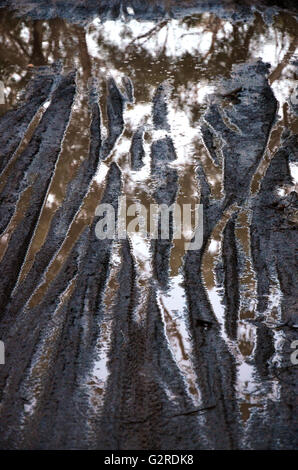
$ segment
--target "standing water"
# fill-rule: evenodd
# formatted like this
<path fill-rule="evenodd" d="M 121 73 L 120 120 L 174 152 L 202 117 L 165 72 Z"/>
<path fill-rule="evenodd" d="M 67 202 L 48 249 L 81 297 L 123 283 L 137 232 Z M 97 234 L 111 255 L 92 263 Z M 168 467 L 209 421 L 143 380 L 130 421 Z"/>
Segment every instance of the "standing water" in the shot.
<path fill-rule="evenodd" d="M 125 2 L 0 0 L 0 272 L 0 338 L 6 358 L 0 364 L 0 447 L 4 449 L 288 449 L 297 448 L 297 362 L 293 345 L 297 338 L 297 272 L 294 253 L 297 240 L 297 62 L 297 9 L 294 2 L 235 2 L 169 1 Z M 168 237 L 162 238 L 162 219 L 158 210 L 161 205 L 181 207 L 181 221 L 188 207 L 190 221 L 176 237 L 174 212 L 169 213 Z M 113 236 L 98 236 L 102 204 L 115 215 Z M 201 208 L 196 232 L 195 207 Z M 150 222 L 155 223 L 157 234 L 152 236 Z M 199 247 L 193 244 L 200 231 Z"/>

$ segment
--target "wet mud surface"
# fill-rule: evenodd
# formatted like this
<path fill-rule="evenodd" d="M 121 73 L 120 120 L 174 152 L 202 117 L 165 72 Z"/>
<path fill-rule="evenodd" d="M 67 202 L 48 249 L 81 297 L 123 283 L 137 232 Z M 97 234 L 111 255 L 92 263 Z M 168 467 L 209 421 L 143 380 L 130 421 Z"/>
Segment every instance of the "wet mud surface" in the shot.
<path fill-rule="evenodd" d="M 0 364 L 0 449 L 296 449 L 298 444 L 297 393 L 297 365 L 293 363 L 293 342 L 298 340 L 297 285 L 297 160 L 298 156 L 297 55 L 297 14 L 294 2 L 245 2 L 234 7 L 231 2 L 146 2 L 86 2 L 51 2 L 0 1 L 0 79 L 4 84 L 4 103 L 0 105 L 0 306 L 0 339 L 5 345 L 5 364 Z M 187 251 L 184 244 L 194 239 L 191 232 L 176 240 L 171 215 L 168 239 L 160 239 L 161 218 L 156 239 L 144 238 L 140 230 L 124 238 L 100 240 L 96 235 L 98 204 L 110 204 L 115 212 L 117 226 L 122 209 L 120 196 L 126 196 L 126 205 L 140 202 L 149 210 L 149 204 L 202 204 L 202 247 Z M 132 223 L 135 214 L 129 213 L 127 221 Z"/>

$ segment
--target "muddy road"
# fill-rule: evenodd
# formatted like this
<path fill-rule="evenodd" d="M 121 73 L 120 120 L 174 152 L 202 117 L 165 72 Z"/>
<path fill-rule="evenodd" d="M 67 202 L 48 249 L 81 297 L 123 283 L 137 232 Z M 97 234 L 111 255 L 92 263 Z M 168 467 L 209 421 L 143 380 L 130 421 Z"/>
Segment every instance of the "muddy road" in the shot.
<path fill-rule="evenodd" d="M 298 158 L 297 17 L 295 2 L 209 2 L 122 2 L 57 2 L 0 0 L 0 78 L 5 90 L 0 103 L 0 340 L 5 347 L 5 360 L 0 363 L 0 449 L 295 449 L 298 445 L 297 393 L 298 334 L 297 287 Z M 196 238 L 193 212 L 191 218 L 193 230 L 175 236 L 175 215 L 170 212 L 168 236 L 163 238 L 162 216 L 156 213 L 156 238 L 149 236 L 149 218 L 142 233 L 141 221 L 128 206 L 142 204 L 144 216 L 154 205 L 200 205 L 200 246 L 190 249 Z M 117 235 L 99 238 L 99 204 L 112 209 Z M 124 237 L 119 236 L 124 211 L 131 228 Z"/>

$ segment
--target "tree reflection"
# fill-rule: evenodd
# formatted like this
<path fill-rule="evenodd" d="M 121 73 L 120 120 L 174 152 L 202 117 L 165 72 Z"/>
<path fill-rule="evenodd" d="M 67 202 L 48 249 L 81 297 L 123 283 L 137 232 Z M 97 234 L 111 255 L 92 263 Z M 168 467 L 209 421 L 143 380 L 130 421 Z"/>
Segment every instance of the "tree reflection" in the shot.
<path fill-rule="evenodd" d="M 174 86 L 173 102 L 177 108 L 187 111 L 193 123 L 197 121 L 201 114 L 201 106 L 198 100 L 198 85 L 211 84 L 219 77 L 229 77 L 232 65 L 263 55 L 263 59 L 270 61 L 273 65 L 270 79 L 271 83 L 279 82 L 287 72 L 287 79 L 294 82 L 294 71 L 289 69 L 289 65 L 294 55 L 297 45 L 296 32 L 297 24 L 294 18 L 285 12 L 276 16 L 271 26 L 266 23 L 258 12 L 251 23 L 241 22 L 232 23 L 213 14 L 205 13 L 186 17 L 179 20 L 166 19 L 158 23 L 146 22 L 141 26 L 134 21 L 124 22 L 119 21 L 113 22 L 113 35 L 109 24 L 95 20 L 87 27 L 71 24 L 59 18 L 47 20 L 26 20 L 13 17 L 8 11 L 3 10 L 0 21 L 0 75 L 5 84 L 6 104 L 1 106 L 1 113 L 14 106 L 33 72 L 35 66 L 43 66 L 61 59 L 66 69 L 76 67 L 80 77 L 86 85 L 90 75 L 96 75 L 103 84 L 108 73 L 120 72 L 131 77 L 135 85 L 135 95 L 138 102 L 148 101 L 154 87 L 170 77 Z"/>

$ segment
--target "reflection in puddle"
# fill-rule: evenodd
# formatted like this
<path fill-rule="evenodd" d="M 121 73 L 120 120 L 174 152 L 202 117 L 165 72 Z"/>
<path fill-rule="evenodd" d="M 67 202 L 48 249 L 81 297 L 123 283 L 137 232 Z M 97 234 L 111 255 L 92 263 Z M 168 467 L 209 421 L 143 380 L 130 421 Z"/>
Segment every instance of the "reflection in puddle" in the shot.
<path fill-rule="evenodd" d="M 86 157 L 89 149 L 89 133 L 91 118 L 88 111 L 87 97 L 83 95 L 78 83 L 78 91 L 73 106 L 70 122 L 61 145 L 61 151 L 56 166 L 54 176 L 50 184 L 43 208 L 41 212 L 38 224 L 37 229 L 31 241 L 23 267 L 19 279 L 20 283 L 25 278 L 33 265 L 36 253 L 40 250 L 46 239 L 51 225 L 52 218 L 64 199 L 68 183 L 73 179 L 79 166 Z"/>
<path fill-rule="evenodd" d="M 199 388 L 197 384 L 197 380 L 192 358 L 193 354 L 193 349 L 190 332 L 189 325 L 187 325 L 187 319 L 186 315 L 187 311 L 186 303 L 185 292 L 182 286 L 183 278 L 181 275 L 171 278 L 170 287 L 167 292 L 157 291 L 157 298 L 163 321 L 167 340 L 174 359 L 186 383 L 186 388 L 196 408 L 201 405 L 201 396 Z"/>
<path fill-rule="evenodd" d="M 103 302 L 105 306 L 105 311 L 100 330 L 100 334 L 98 338 L 94 349 L 92 369 L 88 378 L 84 378 L 81 384 L 83 388 L 87 388 L 87 393 L 89 397 L 91 408 L 99 413 L 104 402 L 105 385 L 108 379 L 109 373 L 108 367 L 109 355 L 111 344 L 111 340 L 113 329 L 113 308 L 115 303 L 115 299 L 119 284 L 117 280 L 122 261 L 121 256 L 121 245 L 114 243 L 111 254 L 110 272 L 103 297 Z M 88 309 L 88 305 L 84 306 L 87 310 L 85 314 L 87 322 L 91 312 Z M 85 328 L 88 335 L 90 329 Z M 89 423 L 90 427 L 93 424 Z"/>
<path fill-rule="evenodd" d="M 166 163 L 171 171 L 176 171 L 178 183 L 175 199 L 178 204 L 199 204 L 202 190 L 197 178 L 197 169 L 201 166 L 210 188 L 210 199 L 219 206 L 224 200 L 224 163 L 222 148 L 226 142 L 203 116 L 210 102 L 209 95 L 213 93 L 223 101 L 220 116 L 228 131 L 241 135 L 241 130 L 229 117 L 229 99 L 236 99 L 233 90 L 229 93 L 223 91 L 220 80 L 230 78 L 232 65 L 246 62 L 259 57 L 271 64 L 269 80 L 279 105 L 278 114 L 268 137 L 265 151 L 251 182 L 251 195 L 255 201 L 260 190 L 260 185 L 281 142 L 284 127 L 297 131 L 297 119 L 293 117 L 289 99 L 295 88 L 296 21 L 289 13 L 279 13 L 268 24 L 258 12 L 248 21 L 233 22 L 227 17 L 221 18 L 212 13 L 195 14 L 177 19 L 166 18 L 159 23 L 132 19 L 101 22 L 97 17 L 84 28 L 59 18 L 48 20 L 16 19 L 5 8 L 1 12 L 0 35 L 5 52 L 0 47 L 0 78 L 4 83 L 5 104 L 0 105 L 1 117 L 9 109 L 18 107 L 30 78 L 48 65 L 59 68 L 60 60 L 66 72 L 76 67 L 76 94 L 69 122 L 64 134 L 57 163 L 18 278 L 19 285 L 29 276 L 37 256 L 45 245 L 54 216 L 67 199 L 67 189 L 89 154 L 91 118 L 90 94 L 99 102 L 103 145 L 97 169 L 69 226 L 65 227 L 65 238 L 52 257 L 26 304 L 28 310 L 40 305 L 69 256 L 72 249 L 86 227 L 91 225 L 106 187 L 106 176 L 112 163 L 116 162 L 121 172 L 122 194 L 126 196 L 127 205 L 140 202 L 147 210 L 154 202 L 158 184 L 152 171 L 151 152 L 153 144 L 167 138 L 172 140 L 176 158 Z M 250 202 L 241 207 L 235 204 L 228 206 L 214 227 L 204 250 L 201 270 L 204 286 L 224 343 L 236 364 L 235 388 L 243 423 L 248 422 L 253 409 L 264 408 L 267 400 L 279 401 L 280 387 L 276 380 L 260 377 L 255 358 L 259 315 L 257 309 L 257 278 L 251 254 L 251 226 L 252 210 Z M 194 357 L 195 352 L 184 288 L 183 267 L 185 259 L 185 242 L 191 239 L 191 233 L 172 241 L 169 252 L 169 279 L 165 287 L 155 277 L 152 247 L 150 241 L 137 232 L 128 235 L 137 288 L 140 294 L 138 304 L 133 311 L 132 320 L 140 327 L 145 327 L 150 290 L 154 284 L 168 348 L 185 384 L 185 390 L 195 406 L 200 407 L 203 401 L 199 387 Z M 88 395 L 88 428 L 93 433 L 93 412 L 100 414 L 105 402 L 107 382 L 110 376 L 109 363 L 114 322 L 113 311 L 119 286 L 118 277 L 122 263 L 121 243 L 115 241 L 112 246 L 108 277 L 103 294 L 104 313 L 93 350 L 92 362 L 86 374 L 79 378 L 81 390 Z M 22 418 L 24 426 L 37 409 L 44 390 L 43 376 L 49 368 L 65 321 L 64 305 L 80 280 L 75 276 L 64 291 L 33 357 L 22 386 L 31 391 L 26 397 Z M 225 300 L 224 283 L 218 274 L 222 267 L 224 230 L 231 218 L 235 218 L 235 243 L 238 260 L 239 298 L 236 335 L 233 339 L 227 330 L 227 320 L 230 313 Z M 51 101 L 50 97 L 36 112 L 15 151 L 0 176 L 0 191 L 4 189 L 8 176 L 13 174 L 15 162 L 25 150 Z M 273 329 L 281 320 L 282 291 L 277 273 L 272 272 L 264 324 Z M 31 185 L 21 193 L 12 217 L 0 239 L 0 261 L 4 257 L 12 234 L 22 220 L 30 199 Z M 119 88 L 123 106 L 123 128 L 116 123 L 117 137 L 109 134 L 112 112 L 108 104 L 114 83 Z M 152 117 L 154 92 L 161 83 L 166 91 L 167 124 L 158 128 Z M 282 364 L 282 352 L 286 339 L 284 333 L 275 329 L 273 333 L 275 351 L 270 363 Z M 290 169 L 296 185 L 279 186 L 277 193 L 282 198 L 297 189 L 297 164 L 291 162 Z M 89 309 L 87 300 L 82 315 L 82 340 L 87 342 Z M 132 141 L 138 146 L 138 159 L 134 160 Z M 175 400 L 169 388 L 164 391 L 170 399 Z M 211 134 L 212 152 L 207 141 Z"/>

